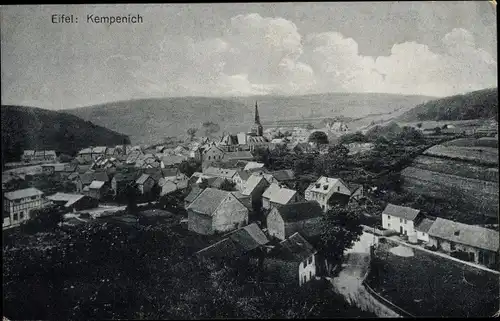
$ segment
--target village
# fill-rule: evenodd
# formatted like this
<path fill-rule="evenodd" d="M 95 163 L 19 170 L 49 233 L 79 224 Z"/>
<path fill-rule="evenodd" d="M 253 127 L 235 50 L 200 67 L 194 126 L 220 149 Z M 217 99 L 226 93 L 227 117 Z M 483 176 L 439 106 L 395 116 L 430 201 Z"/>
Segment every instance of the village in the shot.
<path fill-rule="evenodd" d="M 276 170 L 267 164 L 266 153 L 273 152 L 293 154 L 303 158 L 329 154 L 335 140 L 319 130 L 299 128 L 263 130 L 256 102 L 254 123 L 248 133 L 225 134 L 220 137 L 194 135 L 185 143 L 145 147 L 124 145 L 116 146 L 91 146 L 81 150 L 70 162 L 59 162 L 54 151 L 24 150 L 20 167 L 7 170 L 2 175 L 4 209 L 3 232 L 17 229 L 36 217 L 53 212 L 63 213 L 59 226 L 76 226 L 96 221 L 135 225 L 145 216 L 173 218 L 178 228 L 208 238 L 205 245 L 199 245 L 192 259 L 218 261 L 246 259 L 268 272 L 279 271 L 281 282 L 298 288 L 313 280 L 326 279 L 346 297 L 358 296 L 358 304 L 371 306 L 367 310 L 390 309 L 384 315 L 414 316 L 379 292 L 372 289 L 365 279 L 377 248 L 391 242 L 405 256 L 406 251 L 419 251 L 427 255 L 499 276 L 499 255 L 498 230 L 483 226 L 466 224 L 439 217 L 430 217 L 420 209 L 387 203 L 380 212 L 365 214 L 372 219 L 355 222 L 363 232 L 351 248 L 342 249 L 342 260 L 337 260 L 328 251 L 335 252 L 335 241 L 327 247 L 316 248 L 325 232 L 323 220 L 332 210 L 347 216 L 351 208 L 369 209 L 368 203 L 383 193 L 378 186 L 358 183 L 333 176 L 322 176 L 299 180 L 293 167 Z M 361 154 L 373 148 L 374 143 L 348 143 L 349 155 Z M 364 280 L 345 285 L 339 277 L 350 268 Z M 340 137 L 347 134 L 349 129 L 344 123 L 328 123 L 328 128 Z M 359 263 L 359 255 L 369 258 Z"/>

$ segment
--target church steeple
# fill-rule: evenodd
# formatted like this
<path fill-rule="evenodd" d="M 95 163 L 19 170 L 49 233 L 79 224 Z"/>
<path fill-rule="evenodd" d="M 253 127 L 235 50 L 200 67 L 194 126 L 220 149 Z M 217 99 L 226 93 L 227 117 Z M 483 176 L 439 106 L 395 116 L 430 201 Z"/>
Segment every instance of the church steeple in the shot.
<path fill-rule="evenodd" d="M 263 128 L 260 122 L 260 119 L 258 109 L 258 105 L 256 101 L 255 106 L 255 120 L 254 124 L 251 129 L 252 134 L 256 136 L 263 136 Z"/>
<path fill-rule="evenodd" d="M 259 124 L 260 126 L 260 119 L 258 111 L 258 105 L 256 100 L 255 107 L 255 124 Z"/>

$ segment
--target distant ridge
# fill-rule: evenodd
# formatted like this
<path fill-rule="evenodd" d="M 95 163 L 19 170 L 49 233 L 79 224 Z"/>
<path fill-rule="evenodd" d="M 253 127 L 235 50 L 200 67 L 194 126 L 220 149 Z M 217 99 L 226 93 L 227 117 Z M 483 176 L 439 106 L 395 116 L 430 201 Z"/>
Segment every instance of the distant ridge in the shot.
<path fill-rule="evenodd" d="M 370 93 L 329 93 L 298 96 L 261 96 L 216 98 L 202 97 L 186 97 L 156 98 L 114 102 L 86 107 L 64 110 L 64 112 L 89 120 L 96 124 L 128 134 L 133 144 L 150 144 L 159 143 L 167 136 L 176 136 L 185 135 L 187 129 L 191 127 L 199 127 L 204 121 L 211 121 L 220 125 L 221 131 L 248 131 L 253 122 L 254 101 L 258 102 L 262 124 L 271 124 L 279 120 L 308 119 L 339 116 L 357 118 L 372 114 L 386 114 L 398 110 L 405 111 L 419 104 L 434 98 L 423 96 Z M 201 131 L 197 134 L 203 135 Z"/>
<path fill-rule="evenodd" d="M 130 143 L 130 139 L 127 136 L 97 125 L 73 115 L 34 107 L 16 106 L 1 106 L 2 164 L 11 161 L 18 161 L 23 150 L 28 149 L 52 149 L 59 153 L 74 154 L 80 149 L 92 145 L 100 145 L 107 146 Z"/>
<path fill-rule="evenodd" d="M 400 121 L 421 121 L 460 120 L 466 120 L 482 118 L 493 118 L 498 119 L 498 88 L 490 88 L 482 90 L 470 92 L 462 95 L 456 95 L 433 100 L 419 105 L 403 114 L 399 118 Z"/>

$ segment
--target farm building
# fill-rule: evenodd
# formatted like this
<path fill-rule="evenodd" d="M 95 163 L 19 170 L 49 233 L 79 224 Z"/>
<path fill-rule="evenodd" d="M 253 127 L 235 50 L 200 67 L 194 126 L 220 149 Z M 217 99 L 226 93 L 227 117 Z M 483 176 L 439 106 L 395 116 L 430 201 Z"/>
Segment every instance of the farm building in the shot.
<path fill-rule="evenodd" d="M 207 188 L 187 207 L 188 215 L 188 229 L 200 234 L 208 235 L 220 232 L 227 232 L 245 225 L 248 223 L 248 210 L 231 192 L 223 191 L 211 188 Z"/>
<path fill-rule="evenodd" d="M 310 184 L 305 192 L 305 199 L 317 201 L 325 212 L 331 208 L 333 204 L 338 203 L 347 203 L 351 195 L 351 192 L 347 184 L 340 179 L 322 176 L 315 182 Z"/>
<path fill-rule="evenodd" d="M 433 246 L 448 253 L 459 252 L 466 253 L 467 257 L 470 261 L 492 267 L 499 263 L 499 235 L 497 231 L 477 226 L 464 224 L 440 218 L 437 218 L 428 231 L 429 239 L 429 245 Z"/>
<path fill-rule="evenodd" d="M 283 240 L 295 233 L 298 232 L 306 236 L 316 236 L 319 232 L 319 225 L 323 212 L 318 202 L 314 201 L 305 201 L 284 205 L 277 208 L 273 208 L 266 218 L 268 234 L 281 240 Z"/>
<path fill-rule="evenodd" d="M 46 198 L 56 205 L 58 205 L 70 211 L 77 211 L 81 210 L 94 208 L 98 207 L 99 201 L 91 197 L 80 194 L 57 193 Z"/>
<path fill-rule="evenodd" d="M 109 186 L 107 182 L 100 181 L 94 180 L 88 187 L 88 191 L 86 195 L 98 200 L 102 199 L 108 192 L 109 190 Z"/>
<path fill-rule="evenodd" d="M 415 228 L 416 222 L 418 222 L 421 218 L 420 210 L 417 210 L 412 208 L 388 204 L 382 213 L 382 226 L 384 229 L 393 230 L 398 232 L 403 235 L 407 235 L 410 241 L 417 242 L 417 234 Z"/>
<path fill-rule="evenodd" d="M 248 179 L 242 192 L 243 195 L 251 197 L 250 198 L 252 203 L 254 203 L 261 200 L 262 195 L 269 186 L 269 184 L 265 178 L 261 176 L 257 175 L 253 175 L 248 178 Z"/>
<path fill-rule="evenodd" d="M 273 183 L 268 187 L 262 195 L 262 205 L 264 209 L 270 209 L 273 207 L 279 207 L 288 204 L 297 202 L 301 200 L 299 194 L 294 190 L 285 188 Z"/>
<path fill-rule="evenodd" d="M 156 183 L 155 181 L 150 175 L 146 174 L 143 174 L 136 180 L 136 184 L 140 194 L 145 194 L 149 193 Z"/>
<path fill-rule="evenodd" d="M 415 227 L 415 229 L 417 233 L 417 240 L 420 241 L 425 242 L 425 243 L 429 242 L 429 235 L 428 233 L 431 227 L 434 222 L 435 221 L 427 218 L 423 218 L 423 219 L 419 221 Z"/>

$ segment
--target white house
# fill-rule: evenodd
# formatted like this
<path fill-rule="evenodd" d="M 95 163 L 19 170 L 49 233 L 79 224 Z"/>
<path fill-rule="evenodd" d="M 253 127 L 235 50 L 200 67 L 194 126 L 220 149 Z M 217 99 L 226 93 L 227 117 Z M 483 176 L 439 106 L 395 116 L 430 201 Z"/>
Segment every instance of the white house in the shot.
<path fill-rule="evenodd" d="M 415 228 L 415 223 L 420 221 L 421 217 L 420 214 L 420 210 L 418 210 L 408 207 L 399 206 L 391 204 L 388 204 L 384 210 L 382 214 L 382 228 L 392 230 L 399 232 L 400 234 L 407 235 L 410 241 L 417 242 L 417 232 Z"/>
<path fill-rule="evenodd" d="M 44 197 L 44 193 L 36 188 L 28 188 L 4 193 L 4 215 L 9 217 L 4 217 L 3 226 L 16 225 L 28 220 L 30 217 L 30 211 L 42 208 L 49 204 Z"/>
<path fill-rule="evenodd" d="M 431 227 L 434 222 L 434 220 L 423 218 L 424 219 L 420 220 L 415 227 L 415 229 L 417 233 L 417 240 L 420 241 L 427 243 L 429 242 L 429 235 L 428 233 Z"/>
<path fill-rule="evenodd" d="M 333 203 L 335 203 L 334 198 L 343 203 L 348 202 L 351 192 L 347 184 L 340 179 L 321 176 L 316 182 L 309 185 L 305 192 L 305 199 L 309 201 L 317 201 L 325 212 L 331 208 Z"/>
<path fill-rule="evenodd" d="M 224 151 L 219 148 L 215 146 L 210 146 L 202 151 L 201 155 L 202 159 L 203 162 L 210 161 L 218 161 L 223 159 L 224 155 Z"/>

